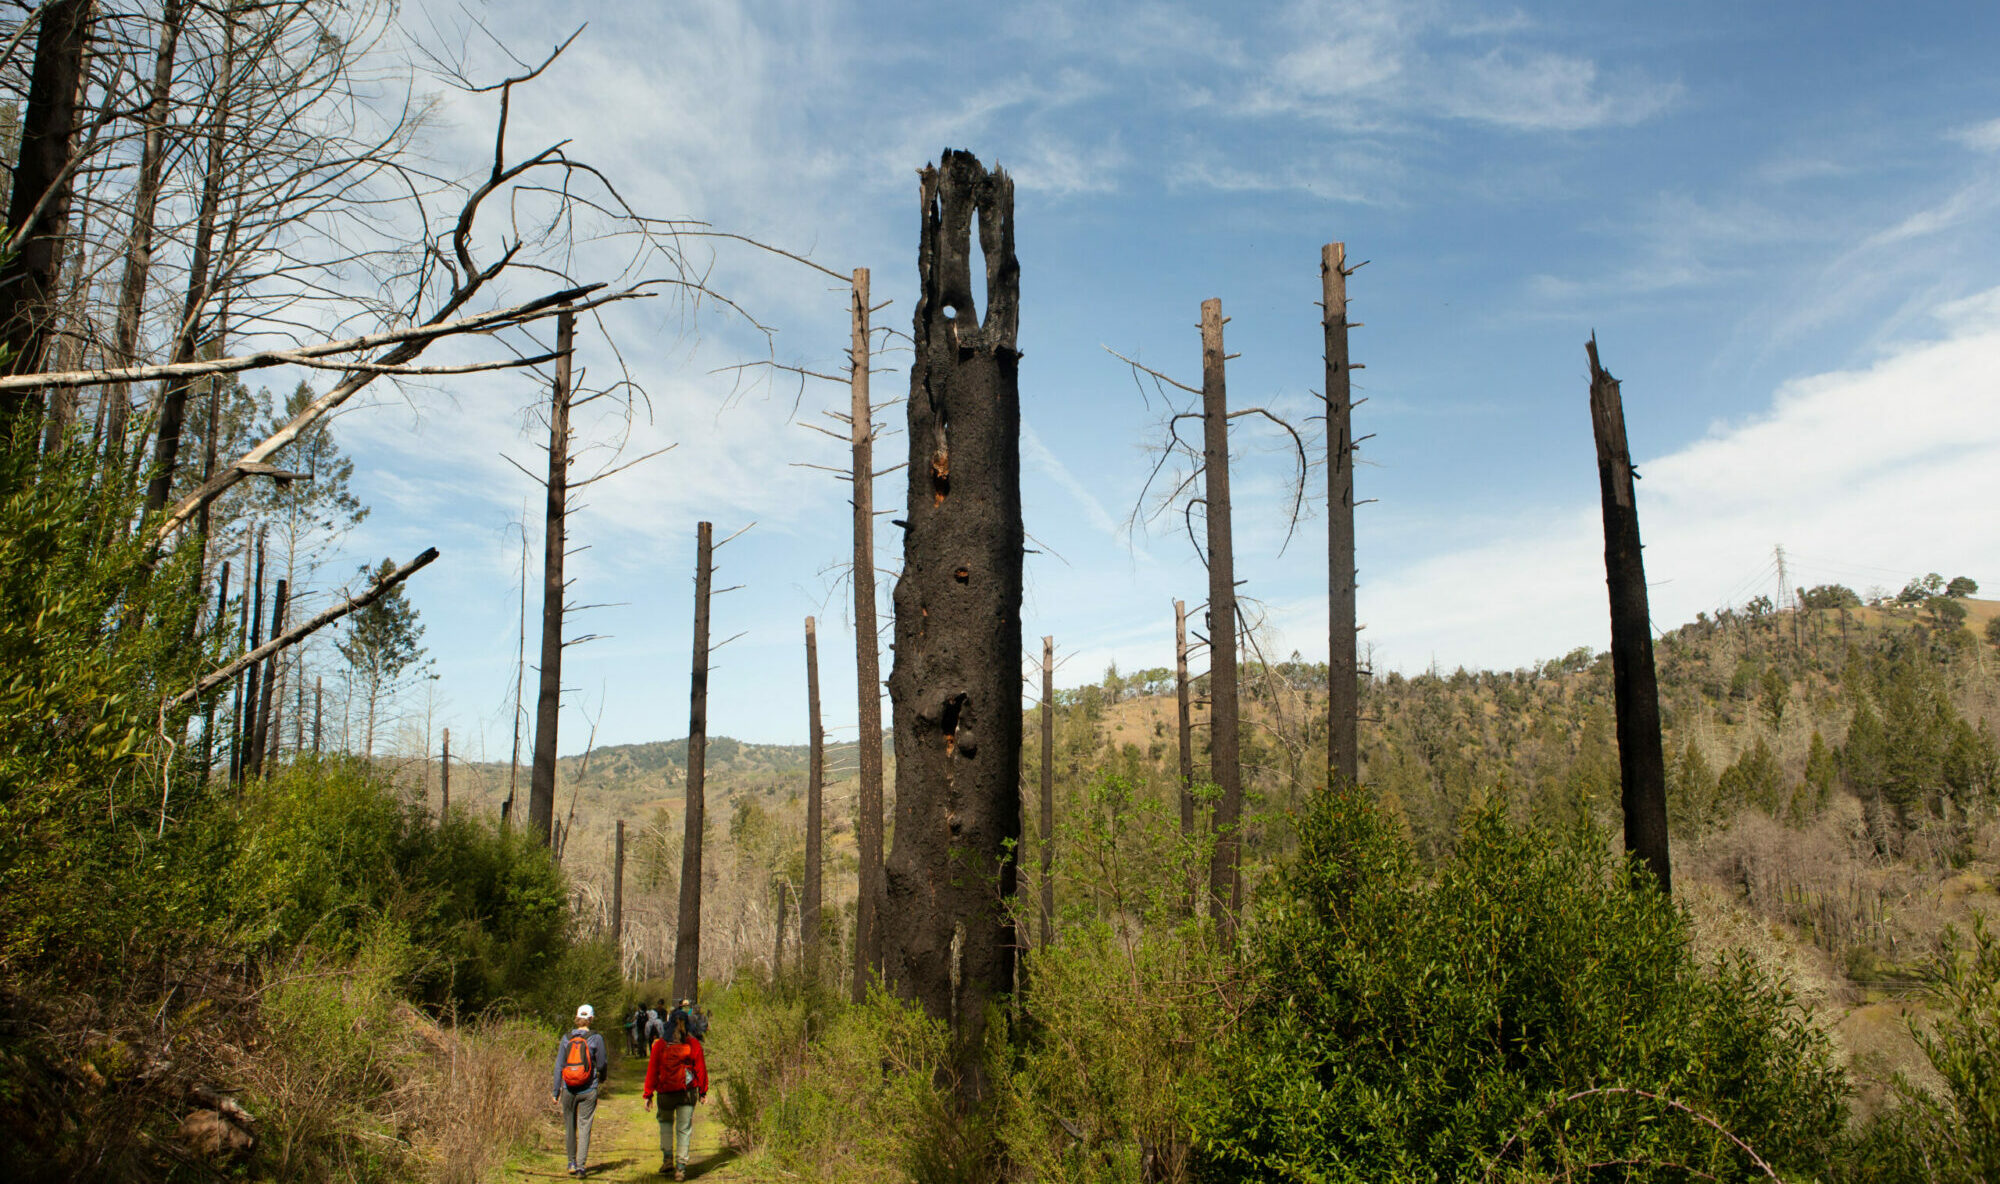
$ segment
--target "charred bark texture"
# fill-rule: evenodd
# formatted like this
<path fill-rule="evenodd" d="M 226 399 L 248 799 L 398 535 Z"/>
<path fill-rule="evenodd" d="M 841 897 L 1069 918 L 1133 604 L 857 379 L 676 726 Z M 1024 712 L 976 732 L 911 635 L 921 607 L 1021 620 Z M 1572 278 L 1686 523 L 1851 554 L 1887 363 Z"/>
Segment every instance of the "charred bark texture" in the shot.
<path fill-rule="evenodd" d="M 1344 243 L 1336 242 L 1323 246 L 1322 267 L 1327 456 L 1329 631 L 1328 760 L 1329 785 L 1343 790 L 1358 783 L 1358 676 L 1351 383 Z"/>
<path fill-rule="evenodd" d="M 611 923 L 614 951 L 616 951 L 620 968 L 623 974 L 622 915 L 622 895 L 625 858 L 625 820 L 620 819 L 616 821 L 614 853 L 614 872 L 611 911 Z"/>
<path fill-rule="evenodd" d="M 1615 700 L 1626 846 L 1654 874 L 1662 891 L 1671 892 L 1671 870 L 1662 737 L 1647 588 L 1644 576 L 1641 539 L 1634 492 L 1634 474 L 1627 440 L 1619 382 L 1601 367 L 1594 335 L 1586 346 L 1591 369 L 1590 404 L 1600 479 L 1611 624 Z"/>
<path fill-rule="evenodd" d="M 1023 543 L 1019 477 L 1018 324 L 1019 267 L 1014 253 L 1012 181 L 1002 170 L 987 171 L 971 153 L 950 151 L 921 174 L 922 225 L 908 420 L 908 503 L 903 570 L 895 587 L 895 656 L 890 682 L 897 764 L 896 842 L 888 862 L 884 912 L 885 976 L 900 994 L 952 1023 L 959 1040 L 961 1096 L 982 1098 L 988 1089 L 978 1059 L 989 1006 L 1012 989 L 1016 936 L 1004 905 L 1015 892 L 1016 870 L 1011 852 L 1021 836 L 1019 688 Z M 974 301 L 970 253 L 975 220 L 986 280 L 983 302 Z"/>
<path fill-rule="evenodd" d="M 858 727 L 857 850 L 859 864 L 854 938 L 853 1001 L 864 1002 L 869 984 L 880 978 L 883 962 L 880 917 L 883 895 L 884 837 L 884 774 L 882 756 L 881 682 L 873 536 L 873 427 L 870 388 L 870 271 L 857 267 L 852 278 L 850 369 L 853 536 L 852 575 L 857 662 Z"/>
<path fill-rule="evenodd" d="M 441 820 L 448 819 L 450 803 L 450 777 L 451 765 L 449 728 L 444 728 L 442 732 L 442 746 L 440 764 L 440 805 L 439 816 Z M 622 821 L 621 823 L 621 843 L 622 841 Z"/>
<path fill-rule="evenodd" d="M 14 168 L 7 223 L 14 251 L 0 268 L 0 347 L 6 350 L 4 366 L 10 374 L 33 374 L 42 369 L 55 313 L 55 300 L 74 183 L 71 156 L 79 85 L 83 72 L 92 6 L 90 0 L 54 0 L 42 12 L 30 77 L 19 154 Z M 40 427 L 41 397 L 38 390 L 0 391 L 0 443 L 16 431 L 36 432 Z"/>
<path fill-rule="evenodd" d="M 805 618 L 805 644 L 808 699 L 809 753 L 805 855 L 801 909 L 802 946 L 805 976 L 808 981 L 816 981 L 821 970 L 822 841 L 824 740 L 821 715 L 815 619 L 809 616 Z"/>
<path fill-rule="evenodd" d="M 1042 663 L 1042 679 L 1040 713 L 1040 740 L 1041 744 L 1039 833 L 1040 861 L 1040 944 L 1045 950 L 1053 942 L 1054 887 L 1052 874 L 1053 862 L 1053 770 L 1054 766 L 1053 691 L 1053 637 L 1045 635 Z"/>
<path fill-rule="evenodd" d="M 712 584 L 713 524 L 701 521 L 698 525 L 693 652 L 686 776 L 685 825 L 677 927 L 674 990 L 676 998 L 698 999 L 703 855 L 706 725 L 710 640 L 710 601 Z"/>
<path fill-rule="evenodd" d="M 264 661 L 260 695 L 253 717 L 253 732 L 250 745 L 251 759 L 249 774 L 253 777 L 261 777 L 265 774 L 267 758 L 274 732 L 273 717 L 277 699 L 278 654 L 274 652 Z M 289 582 L 281 577 L 276 582 L 270 625 L 270 636 L 275 639 L 284 632 Z"/>
<path fill-rule="evenodd" d="M 571 388 L 571 359 L 575 314 L 566 309 L 558 316 L 556 364 L 552 392 L 545 501 L 545 546 L 539 686 L 531 774 L 528 829 L 531 836 L 546 846 L 552 846 L 564 623 L 567 487 L 569 457 Z"/>
<path fill-rule="evenodd" d="M 1211 736 L 1211 779 L 1219 791 L 1215 820 L 1215 843 L 1210 872 L 1210 916 L 1232 932 L 1240 903 L 1239 830 L 1242 804 L 1236 640 L 1237 620 L 1234 588 L 1224 335 L 1220 300 L 1204 301 L 1201 312 L 1203 375 L 1205 512 L 1208 549 Z"/>
<path fill-rule="evenodd" d="M 254 741 L 259 699 L 259 666 L 252 663 L 246 670 L 242 706 L 237 719 L 237 779 L 239 784 L 247 778 L 254 765 Z M 253 594 L 253 600 L 249 610 L 249 649 L 254 652 L 262 643 L 265 565 L 266 559 L 264 527 L 259 526 L 256 537 Z"/>

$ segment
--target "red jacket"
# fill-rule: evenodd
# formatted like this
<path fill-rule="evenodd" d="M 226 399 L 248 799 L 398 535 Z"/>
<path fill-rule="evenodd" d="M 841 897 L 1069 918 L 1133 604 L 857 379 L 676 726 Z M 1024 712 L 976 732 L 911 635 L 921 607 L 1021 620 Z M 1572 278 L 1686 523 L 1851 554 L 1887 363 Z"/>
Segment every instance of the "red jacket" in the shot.
<path fill-rule="evenodd" d="M 684 1087 L 668 1084 L 667 1077 L 669 1070 L 667 1050 L 674 1046 L 662 1039 L 652 1042 L 643 1092 L 644 1099 L 651 1099 L 655 1093 L 680 1093 Z M 699 1041 L 689 1040 L 686 1045 L 692 1052 L 695 1081 L 693 1089 L 704 1096 L 709 1088 L 702 1045 Z"/>

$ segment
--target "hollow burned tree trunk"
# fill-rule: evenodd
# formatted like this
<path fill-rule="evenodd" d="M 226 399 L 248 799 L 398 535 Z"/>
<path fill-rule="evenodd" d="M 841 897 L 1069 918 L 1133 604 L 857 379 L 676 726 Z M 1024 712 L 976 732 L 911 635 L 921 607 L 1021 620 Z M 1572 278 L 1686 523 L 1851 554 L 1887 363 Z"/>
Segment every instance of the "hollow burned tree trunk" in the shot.
<path fill-rule="evenodd" d="M 883 925 L 886 977 L 899 993 L 952 1023 L 958 1039 L 960 1092 L 967 1101 L 983 1097 L 988 1087 L 978 1058 L 989 1010 L 1013 985 L 1015 934 L 1003 904 L 1014 894 L 1016 871 L 1010 852 L 1020 836 L 1020 669 L 1023 532 L 1020 497 L 1017 322 L 1019 270 L 1013 247 L 1012 181 L 1002 170 L 986 171 L 970 153 L 950 151 L 921 177 L 920 295 L 914 318 L 914 356 L 907 409 L 910 446 L 904 566 L 895 588 L 895 656 L 890 682 L 897 764 L 896 840 L 887 867 Z M 975 217 L 986 277 L 983 320 L 972 286 L 970 253 Z"/>
<path fill-rule="evenodd" d="M 706 716 L 708 686 L 713 539 L 712 523 L 699 522 L 689 731 L 687 743 L 683 861 L 679 890 L 674 989 L 676 998 L 698 999 L 703 855 Z"/>
<path fill-rule="evenodd" d="M 1600 366 L 1594 335 L 1586 347 L 1591 369 L 1590 403 L 1600 478 L 1611 624 L 1614 686 L 1626 846 L 1654 874 L 1662 891 L 1671 891 L 1671 868 L 1659 702 L 1632 469 L 1618 381 Z"/>
<path fill-rule="evenodd" d="M 1208 548 L 1211 739 L 1211 779 L 1219 791 L 1215 819 L 1215 846 L 1210 868 L 1211 917 L 1232 930 L 1240 903 L 1239 828 L 1242 807 L 1234 581 L 1223 318 L 1219 299 L 1205 300 L 1201 310 L 1203 373 L 1205 513 Z"/>
<path fill-rule="evenodd" d="M 545 846 L 551 846 L 559 730 L 559 713 L 564 621 L 567 489 L 570 431 L 571 377 L 574 313 L 566 309 L 558 315 L 556 368 L 552 392 L 545 501 L 545 538 L 541 657 L 529 805 L 529 835 Z"/>
<path fill-rule="evenodd" d="M 1323 318 L 1327 441 L 1329 601 L 1328 785 L 1338 788 L 1353 787 L 1358 781 L 1358 693 L 1352 413 L 1344 243 L 1328 243 L 1322 250 Z"/>
<path fill-rule="evenodd" d="M 822 887 L 822 833 L 824 745 L 820 705 L 815 618 L 808 616 L 805 620 L 805 634 L 809 729 L 809 756 L 805 850 L 801 912 L 803 968 L 807 982 L 817 982 L 820 970 Z"/>

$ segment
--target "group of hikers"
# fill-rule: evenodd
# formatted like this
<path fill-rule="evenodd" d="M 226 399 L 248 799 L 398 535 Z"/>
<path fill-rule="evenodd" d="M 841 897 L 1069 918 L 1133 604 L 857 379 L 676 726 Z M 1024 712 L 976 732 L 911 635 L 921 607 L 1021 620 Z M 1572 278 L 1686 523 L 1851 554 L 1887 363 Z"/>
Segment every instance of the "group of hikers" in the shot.
<path fill-rule="evenodd" d="M 709 1019 L 685 997 L 670 1012 L 662 1001 L 649 1008 L 640 1006 L 626 1023 L 629 1052 L 648 1055 L 643 1092 L 645 1108 L 652 1111 L 657 1094 L 663 1176 L 671 1169 L 675 1180 L 685 1180 L 695 1106 L 706 1098 L 708 1080 L 703 1045 Z M 580 1177 L 586 1175 L 590 1136 L 599 1089 L 609 1073 L 608 1056 L 603 1036 L 592 1029 L 596 1014 L 590 1004 L 578 1007 L 573 1027 L 558 1042 L 551 1099 L 563 1116 L 569 1175 Z"/>

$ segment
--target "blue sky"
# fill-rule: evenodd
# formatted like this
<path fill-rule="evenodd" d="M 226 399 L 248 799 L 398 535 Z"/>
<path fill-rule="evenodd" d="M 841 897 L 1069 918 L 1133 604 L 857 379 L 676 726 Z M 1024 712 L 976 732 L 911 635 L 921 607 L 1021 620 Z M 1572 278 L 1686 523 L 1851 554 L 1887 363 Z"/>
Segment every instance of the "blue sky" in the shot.
<path fill-rule="evenodd" d="M 870 266 L 882 323 L 907 332 L 915 278 L 916 170 L 946 147 L 968 148 L 1017 179 L 1026 526 L 1052 554 L 1030 556 L 1024 632 L 1056 635 L 1066 683 L 1171 660 L 1173 599 L 1202 600 L 1205 579 L 1175 518 L 1128 531 L 1158 420 L 1108 347 L 1194 381 L 1199 302 L 1219 296 L 1229 317 L 1231 402 L 1307 417 L 1320 382 L 1317 251 L 1332 238 L 1369 263 L 1350 283 L 1364 450 L 1360 610 L 1377 670 L 1520 665 L 1608 638 L 1582 344 L 1592 330 L 1624 387 L 1659 627 L 1776 589 L 1771 547 L 1785 544 L 1798 582 L 1895 586 L 1928 570 L 2000 580 L 2000 72 L 2000 9 L 1990 4 L 1399 4 L 1362 0 L 1238 6 L 1143 4 L 493 3 L 469 9 L 523 57 L 585 19 L 590 28 L 516 108 L 515 144 L 568 139 L 649 214 L 697 218 L 807 254 L 837 271 Z M 846 488 L 807 464 L 844 464 L 842 447 L 791 422 L 797 384 L 713 373 L 766 349 L 741 321 L 653 304 L 605 322 L 651 402 L 626 447 L 679 447 L 595 488 L 575 520 L 577 599 L 602 604 L 572 628 L 609 636 L 569 651 L 563 750 L 580 750 L 590 713 L 605 743 L 685 734 L 695 521 L 757 526 L 723 551 L 715 635 L 745 634 L 717 657 L 710 728 L 751 741 L 803 740 L 802 617 L 820 615 L 828 726 L 851 736 L 855 697 L 845 627 Z M 432 389 L 377 392 L 338 422 L 373 514 L 346 545 L 357 557 L 445 552 L 413 585 L 457 747 L 505 757 L 517 626 L 518 517 L 536 491 L 501 455 L 537 465 L 523 414 L 539 391 L 527 377 L 484 375 Z M 1237 421 L 1238 566 L 1279 653 L 1324 658 L 1324 517 L 1316 507 L 1282 555 L 1287 461 L 1279 440 Z M 816 271 L 728 244 L 689 244 L 713 284 L 774 328 L 779 359 L 832 371 L 846 346 L 845 295 Z M 442 94 L 427 150 L 469 172 L 491 142 L 486 101 Z M 432 39 L 463 15 L 444 4 L 409 9 L 405 22 Z M 807 388 L 799 419 L 846 402 L 842 387 Z M 608 374 L 611 348 L 595 333 L 580 343 L 581 364 Z M 901 354 L 875 379 L 878 399 L 905 391 Z M 893 569 L 900 540 L 885 524 L 877 561 Z M 901 499 L 900 473 L 877 484 L 879 507 Z M 474 66 L 497 74 L 501 61 L 473 40 Z M 903 459 L 900 433 L 878 455 Z"/>

